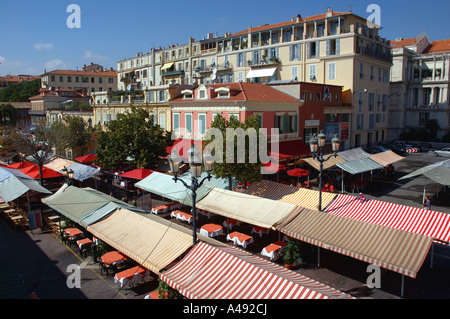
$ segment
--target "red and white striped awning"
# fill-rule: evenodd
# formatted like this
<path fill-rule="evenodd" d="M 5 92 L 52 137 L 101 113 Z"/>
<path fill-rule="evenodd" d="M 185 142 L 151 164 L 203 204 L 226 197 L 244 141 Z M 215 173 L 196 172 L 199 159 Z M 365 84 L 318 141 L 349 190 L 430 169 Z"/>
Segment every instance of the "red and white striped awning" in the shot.
<path fill-rule="evenodd" d="M 361 200 L 354 196 L 348 195 L 338 195 L 335 200 L 325 211 L 328 213 L 393 228 L 431 237 L 436 240 L 446 243 L 450 242 L 450 215 L 443 213 L 391 203 L 370 199 Z"/>
<path fill-rule="evenodd" d="M 242 250 L 232 247 L 223 247 L 213 246 L 200 242 L 176 265 L 167 271 L 159 274 L 160 279 L 189 299 L 334 299 L 341 298 L 348 299 L 353 297 L 340 291 L 263 259 L 250 254 Z"/>

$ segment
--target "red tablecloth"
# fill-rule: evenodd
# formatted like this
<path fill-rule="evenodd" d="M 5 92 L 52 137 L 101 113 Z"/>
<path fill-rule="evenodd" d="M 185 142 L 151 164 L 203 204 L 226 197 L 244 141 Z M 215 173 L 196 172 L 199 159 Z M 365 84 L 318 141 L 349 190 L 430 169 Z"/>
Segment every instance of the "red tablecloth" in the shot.
<path fill-rule="evenodd" d="M 81 249 L 83 245 L 88 245 L 92 244 L 92 240 L 91 240 L 88 238 L 83 238 L 85 239 L 78 240 L 77 243 L 78 247 Z"/>
<path fill-rule="evenodd" d="M 142 266 L 136 266 L 129 269 L 127 269 L 116 274 L 114 278 L 116 282 L 120 282 L 122 287 L 123 287 L 123 285 L 130 281 L 136 281 L 145 276 L 149 274 L 149 270 L 145 268 Z"/>
<path fill-rule="evenodd" d="M 240 222 L 236 220 L 232 219 L 228 219 L 223 222 L 223 226 L 228 228 L 231 229 L 233 228 L 233 226 L 241 224 L 240 223 Z"/>
<path fill-rule="evenodd" d="M 112 264 L 120 262 L 122 262 L 128 259 L 128 257 L 122 253 L 118 251 L 111 251 L 101 256 L 101 260 L 106 264 Z"/>

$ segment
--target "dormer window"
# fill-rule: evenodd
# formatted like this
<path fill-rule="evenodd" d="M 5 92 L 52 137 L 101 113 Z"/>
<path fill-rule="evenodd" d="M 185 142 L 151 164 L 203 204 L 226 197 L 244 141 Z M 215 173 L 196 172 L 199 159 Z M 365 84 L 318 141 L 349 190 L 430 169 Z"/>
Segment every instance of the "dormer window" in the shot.
<path fill-rule="evenodd" d="M 215 91 L 217 94 L 217 98 L 229 98 L 230 96 L 230 89 L 227 87 L 223 87 L 215 89 Z"/>
<path fill-rule="evenodd" d="M 192 99 L 193 97 L 193 91 L 191 90 L 184 90 L 180 93 L 182 93 L 184 97 L 184 99 Z"/>
<path fill-rule="evenodd" d="M 198 93 L 197 98 L 200 99 L 207 99 L 208 97 L 207 93 L 207 89 L 205 85 L 200 85 L 198 89 Z"/>

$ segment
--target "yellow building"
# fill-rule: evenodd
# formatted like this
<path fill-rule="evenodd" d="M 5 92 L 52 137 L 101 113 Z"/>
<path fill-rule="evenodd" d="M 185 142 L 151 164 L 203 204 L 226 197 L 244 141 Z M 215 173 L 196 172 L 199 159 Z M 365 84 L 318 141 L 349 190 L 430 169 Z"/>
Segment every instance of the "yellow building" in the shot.
<path fill-rule="evenodd" d="M 389 71 L 392 64 L 390 42 L 380 37 L 377 28 L 370 28 L 365 19 L 350 12 L 335 12 L 328 10 L 323 14 L 304 18 L 299 15 L 288 21 L 256 27 L 250 26 L 244 30 L 233 34 L 227 33 L 222 37 L 208 33 L 206 38 L 196 41 L 190 37 L 187 44 L 155 49 L 145 55 L 139 53 L 136 57 L 118 62 L 118 75 L 127 81 L 127 85 L 140 85 L 142 89 L 149 88 L 156 85 L 205 83 L 260 82 L 258 83 L 300 81 L 343 86 L 345 93 L 345 102 L 353 107 L 349 148 L 374 144 L 386 139 L 389 84 Z M 324 123 L 319 123 L 322 128 Z"/>

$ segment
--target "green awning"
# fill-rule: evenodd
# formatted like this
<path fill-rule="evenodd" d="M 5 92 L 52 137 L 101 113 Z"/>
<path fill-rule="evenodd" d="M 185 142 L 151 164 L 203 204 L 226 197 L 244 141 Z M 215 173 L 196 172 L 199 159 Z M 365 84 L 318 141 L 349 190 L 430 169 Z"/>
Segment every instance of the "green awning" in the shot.
<path fill-rule="evenodd" d="M 189 206 L 192 206 L 191 191 L 184 186 L 181 181 L 175 182 L 172 175 L 157 172 L 153 172 L 152 174 L 135 184 L 134 186 L 152 193 Z M 214 188 L 228 189 L 228 180 L 224 179 L 220 179 L 212 177 L 210 181 L 206 180 L 203 185 L 196 191 L 197 195 L 197 201 L 199 201 L 203 198 Z M 182 179 L 189 185 L 191 185 L 191 178 L 189 173 L 181 175 L 180 179 Z M 200 181 L 208 175 L 203 172 L 199 180 Z M 238 183 L 234 181 L 233 183 L 233 187 Z"/>
<path fill-rule="evenodd" d="M 338 167 L 347 172 L 354 175 L 357 174 L 371 171 L 379 169 L 383 169 L 383 166 L 377 163 L 369 158 L 362 158 L 362 159 L 345 162 L 336 164 Z"/>

